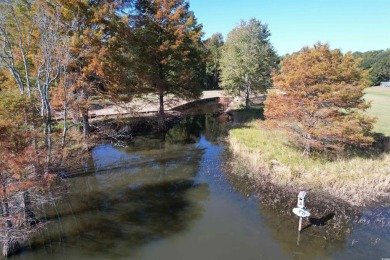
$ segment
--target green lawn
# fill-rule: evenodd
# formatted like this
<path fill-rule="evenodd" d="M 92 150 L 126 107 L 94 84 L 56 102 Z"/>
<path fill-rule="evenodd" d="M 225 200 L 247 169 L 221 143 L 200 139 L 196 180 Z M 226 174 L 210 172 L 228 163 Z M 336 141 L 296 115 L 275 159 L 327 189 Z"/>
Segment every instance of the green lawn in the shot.
<path fill-rule="evenodd" d="M 366 93 L 365 98 L 368 101 L 372 101 L 372 105 L 370 109 L 367 110 L 367 114 L 377 117 L 377 122 L 373 131 L 385 134 L 386 136 L 390 136 L 390 87 L 372 87 L 366 89 L 365 92 Z"/>

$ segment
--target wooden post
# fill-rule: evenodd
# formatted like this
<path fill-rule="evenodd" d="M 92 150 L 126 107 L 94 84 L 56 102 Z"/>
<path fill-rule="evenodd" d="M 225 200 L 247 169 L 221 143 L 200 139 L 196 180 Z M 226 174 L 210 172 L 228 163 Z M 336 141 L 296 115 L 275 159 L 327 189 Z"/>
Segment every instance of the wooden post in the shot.
<path fill-rule="evenodd" d="M 299 222 L 298 231 L 300 232 L 301 231 L 302 221 L 302 217 L 299 217 Z"/>

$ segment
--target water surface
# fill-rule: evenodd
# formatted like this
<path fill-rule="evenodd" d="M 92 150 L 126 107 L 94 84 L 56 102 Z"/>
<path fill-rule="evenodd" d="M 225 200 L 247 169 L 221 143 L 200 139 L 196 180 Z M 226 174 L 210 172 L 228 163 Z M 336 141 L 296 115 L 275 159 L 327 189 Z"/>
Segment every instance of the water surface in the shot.
<path fill-rule="evenodd" d="M 168 133 L 163 143 L 159 138 L 139 137 L 127 148 L 119 148 L 109 144 L 98 146 L 91 152 L 91 158 L 82 165 L 75 177 L 65 178 L 62 183 L 66 188 L 63 196 L 44 207 L 45 217 L 49 223 L 32 244 L 32 248 L 14 258 L 33 259 L 329 259 L 378 259 L 390 257 L 389 217 L 390 212 L 388 207 L 366 209 L 350 219 L 338 211 L 321 225 L 307 227 L 298 238 L 297 219 L 289 211 L 296 205 L 289 200 L 284 200 L 273 194 L 265 194 L 249 188 L 246 179 L 225 174 L 222 170 L 229 159 L 225 145 L 219 137 L 223 128 L 213 116 L 188 118 Z M 309 224 L 307 219 L 304 226 Z"/>

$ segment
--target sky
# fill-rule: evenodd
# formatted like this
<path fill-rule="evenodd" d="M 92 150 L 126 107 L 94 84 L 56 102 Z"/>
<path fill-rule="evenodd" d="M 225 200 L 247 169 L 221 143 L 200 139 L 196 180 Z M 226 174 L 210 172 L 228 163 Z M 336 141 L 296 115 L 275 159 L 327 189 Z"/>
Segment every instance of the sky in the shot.
<path fill-rule="evenodd" d="M 199 22 L 203 25 L 204 37 L 209 37 L 213 34 L 219 32 L 225 37 L 242 19 L 247 21 L 251 18 L 255 18 L 268 25 L 271 35 L 270 39 L 278 54 L 282 55 L 300 50 L 303 46 L 311 46 L 317 42 L 328 43 L 332 49 L 339 48 L 344 52 L 351 51 L 364 51 L 386 49 L 390 48 L 390 0 L 189 0 L 191 8 Z"/>

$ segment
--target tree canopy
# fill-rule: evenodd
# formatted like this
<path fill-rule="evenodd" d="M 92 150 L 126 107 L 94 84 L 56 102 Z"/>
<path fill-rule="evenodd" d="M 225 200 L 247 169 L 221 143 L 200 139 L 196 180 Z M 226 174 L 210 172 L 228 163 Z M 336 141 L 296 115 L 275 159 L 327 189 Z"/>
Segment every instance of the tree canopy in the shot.
<path fill-rule="evenodd" d="M 369 72 L 369 79 L 372 86 L 378 86 L 381 82 L 385 82 L 390 81 L 390 49 L 386 50 L 387 51 L 382 50 L 362 52 L 357 52 L 353 53 L 353 57 L 362 59 L 361 67 Z"/>
<path fill-rule="evenodd" d="M 267 89 L 272 87 L 272 80 L 271 73 L 276 64 L 277 56 L 269 40 L 270 32 L 267 25 L 253 18 L 248 22 L 243 21 L 228 34 L 226 42 L 222 49 L 221 66 L 221 76 L 222 80 L 221 84 L 224 89 L 233 94 L 237 95 L 245 91 L 246 107 L 249 108 L 249 97 L 250 93 L 266 93 Z"/>
<path fill-rule="evenodd" d="M 136 0 L 130 17 L 134 35 L 133 42 L 133 67 L 137 80 L 142 87 L 140 89 L 141 93 L 153 93 L 159 96 L 159 103 L 160 127 L 163 127 L 164 117 L 164 96 L 169 93 L 182 98 L 195 98 L 200 96 L 202 77 L 201 69 L 203 58 L 201 41 L 202 31 L 202 26 L 198 24 L 193 12 L 190 11 L 188 2 L 181 0 Z"/>
<path fill-rule="evenodd" d="M 287 130 L 293 142 L 304 148 L 304 154 L 309 154 L 311 150 L 323 151 L 328 150 L 340 150 L 348 146 L 354 146 L 363 147 L 371 145 L 373 139 L 369 134 L 375 120 L 361 113 L 370 106 L 363 99 L 363 89 L 367 87 L 366 74 L 355 60 L 350 52 L 344 55 L 337 49 L 332 51 L 328 45 L 318 43 L 311 48 L 305 47 L 299 53 L 287 56 L 283 61 L 280 73 L 274 76 L 275 86 L 279 91 L 271 93 L 268 97 L 265 104 L 265 115 L 267 119 L 276 122 L 278 126 Z"/>
<path fill-rule="evenodd" d="M 208 89 L 215 89 L 219 87 L 220 77 L 220 63 L 222 47 L 224 43 L 223 37 L 221 33 L 215 33 L 209 38 L 205 42 L 205 46 L 207 54 L 206 63 L 206 74 L 207 78 L 206 87 Z"/>

